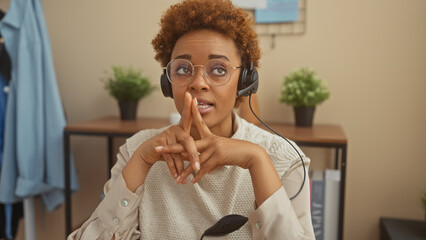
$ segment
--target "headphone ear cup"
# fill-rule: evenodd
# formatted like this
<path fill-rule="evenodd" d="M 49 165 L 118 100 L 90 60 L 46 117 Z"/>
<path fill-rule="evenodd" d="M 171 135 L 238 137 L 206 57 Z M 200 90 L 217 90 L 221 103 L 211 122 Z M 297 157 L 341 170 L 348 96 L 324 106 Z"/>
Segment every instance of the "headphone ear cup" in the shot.
<path fill-rule="evenodd" d="M 249 95 L 257 92 L 258 86 L 258 74 L 257 70 L 251 67 L 251 69 L 245 68 L 241 71 L 240 78 L 239 78 L 237 95 L 240 96 L 249 96 Z"/>
<path fill-rule="evenodd" d="M 163 95 L 166 97 L 174 98 L 173 97 L 172 87 L 170 82 L 168 78 L 166 73 L 164 71 L 163 74 L 161 76 L 160 82 Z"/>
<path fill-rule="evenodd" d="M 239 91 L 244 89 L 244 87 L 245 89 L 247 85 L 246 81 L 247 79 L 247 75 L 248 69 L 247 68 L 243 68 L 241 72 L 240 71 L 240 76 L 239 78 L 237 90 Z"/>
<path fill-rule="evenodd" d="M 253 94 L 257 92 L 258 87 L 258 83 L 259 77 L 258 73 L 256 69 L 253 69 L 250 74 L 250 84 L 256 83 L 252 86 L 252 89 L 251 94 Z"/>

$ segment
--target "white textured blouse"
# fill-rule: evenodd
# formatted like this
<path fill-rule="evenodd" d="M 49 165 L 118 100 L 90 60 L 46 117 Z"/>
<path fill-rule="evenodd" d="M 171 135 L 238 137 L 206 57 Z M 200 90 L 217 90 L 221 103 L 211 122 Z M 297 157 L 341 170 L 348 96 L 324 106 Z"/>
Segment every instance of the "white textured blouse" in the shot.
<path fill-rule="evenodd" d="M 283 186 L 272 195 L 260 206 L 256 208 L 253 188 L 249 171 L 236 166 L 224 166 L 206 175 L 196 184 L 189 183 L 194 176 L 189 175 L 187 184 L 177 184 L 171 175 L 165 161 L 160 161 L 154 164 L 149 172 L 144 184 L 139 187 L 134 193 L 127 189 L 122 173 L 123 168 L 140 144 L 166 129 L 158 129 L 142 130 L 127 140 L 125 145 L 120 148 L 117 162 L 111 171 L 113 176 L 104 186 L 105 197 L 88 220 L 68 237 L 68 240 L 77 239 L 160 239 L 200 239 L 204 231 L 225 215 L 234 214 L 240 214 L 249 218 L 249 222 L 237 231 L 219 238 L 206 237 L 202 239 L 315 239 L 311 222 L 309 181 L 307 173 L 310 161 L 298 148 L 304 160 L 306 168 L 306 180 L 302 191 L 295 199 L 289 200 L 299 189 L 303 180 L 303 168 L 299 157 L 292 147 L 283 139 L 247 122 L 234 114 L 236 131 L 232 138 L 248 141 L 262 146 L 269 155 L 272 162 L 281 179 Z"/>

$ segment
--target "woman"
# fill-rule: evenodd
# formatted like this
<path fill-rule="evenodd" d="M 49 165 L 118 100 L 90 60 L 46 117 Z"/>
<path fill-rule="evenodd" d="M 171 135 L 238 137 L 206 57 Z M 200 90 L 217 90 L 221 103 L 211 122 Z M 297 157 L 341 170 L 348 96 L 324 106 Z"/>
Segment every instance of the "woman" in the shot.
<path fill-rule="evenodd" d="M 82 227 L 71 234 L 70 239 L 199 239 L 203 232 L 226 214 L 239 214 L 249 217 L 249 223 L 227 237 L 234 239 L 314 239 L 310 213 L 309 187 L 305 186 L 294 200 L 288 199 L 299 190 L 303 181 L 304 171 L 299 157 L 289 144 L 279 137 L 271 134 L 240 118 L 232 109 L 240 99 L 237 94 L 241 71 L 251 65 L 257 66 L 260 54 L 256 35 L 252 28 L 251 20 L 244 11 L 235 7 L 227 0 L 188 0 L 169 8 L 161 20 L 161 30 L 152 43 L 157 53 L 156 58 L 164 68 L 164 75 L 170 82 L 169 96 L 173 97 L 177 109 L 182 116 L 179 124 L 159 129 L 143 130 L 127 140 L 125 145 L 121 147 L 116 165 L 112 168 L 112 177 L 105 185 L 105 198 Z M 309 159 L 305 158 L 305 165 L 309 165 Z"/>

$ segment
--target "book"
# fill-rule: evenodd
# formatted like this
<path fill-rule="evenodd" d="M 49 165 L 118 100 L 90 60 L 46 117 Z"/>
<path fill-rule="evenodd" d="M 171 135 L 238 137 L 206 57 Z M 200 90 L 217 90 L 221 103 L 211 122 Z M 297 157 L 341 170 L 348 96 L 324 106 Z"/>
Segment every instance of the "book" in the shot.
<path fill-rule="evenodd" d="M 313 171 L 311 178 L 311 213 L 312 223 L 316 240 L 324 240 L 325 238 L 323 237 L 324 233 L 324 201 L 325 193 L 324 172 L 322 171 Z"/>
<path fill-rule="evenodd" d="M 339 206 L 340 186 L 340 182 L 341 174 L 339 170 L 326 169 L 324 174 L 325 186 L 324 211 L 324 233 L 323 238 L 329 240 L 338 240 L 338 228 Z"/>

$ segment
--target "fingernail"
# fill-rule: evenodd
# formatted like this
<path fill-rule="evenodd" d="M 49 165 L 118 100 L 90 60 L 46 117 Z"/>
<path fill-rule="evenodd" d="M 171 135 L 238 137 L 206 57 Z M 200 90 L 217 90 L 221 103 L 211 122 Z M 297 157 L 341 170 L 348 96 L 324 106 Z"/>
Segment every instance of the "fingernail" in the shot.
<path fill-rule="evenodd" d="M 157 152 L 162 150 L 163 148 L 163 146 L 156 146 L 155 149 Z"/>
<path fill-rule="evenodd" d="M 200 170 L 200 166 L 199 162 L 195 162 L 194 165 L 196 171 L 199 171 Z"/>
<path fill-rule="evenodd" d="M 174 176 L 175 180 L 178 176 L 177 173 L 175 173 Z"/>
<path fill-rule="evenodd" d="M 176 182 L 179 183 L 181 179 L 181 177 L 179 175 L 176 179 Z"/>
<path fill-rule="evenodd" d="M 195 105 L 199 105 L 198 104 L 197 98 L 194 98 Z"/>

